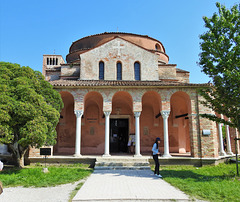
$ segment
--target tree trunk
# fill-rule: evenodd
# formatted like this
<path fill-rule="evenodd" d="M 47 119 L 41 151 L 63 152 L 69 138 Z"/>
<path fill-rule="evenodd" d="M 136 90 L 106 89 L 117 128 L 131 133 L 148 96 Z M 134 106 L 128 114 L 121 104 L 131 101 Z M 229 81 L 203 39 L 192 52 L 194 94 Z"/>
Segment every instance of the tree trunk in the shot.
<path fill-rule="evenodd" d="M 18 164 L 20 168 L 23 168 L 24 166 L 24 157 L 27 150 L 28 149 L 25 149 L 20 156 L 19 163 L 20 164 Z"/>
<path fill-rule="evenodd" d="M 10 144 L 8 145 L 10 150 L 11 150 L 12 155 L 16 166 L 20 168 L 23 168 L 24 166 L 24 156 L 28 148 L 24 148 L 20 146 L 16 141 L 14 144 Z"/>

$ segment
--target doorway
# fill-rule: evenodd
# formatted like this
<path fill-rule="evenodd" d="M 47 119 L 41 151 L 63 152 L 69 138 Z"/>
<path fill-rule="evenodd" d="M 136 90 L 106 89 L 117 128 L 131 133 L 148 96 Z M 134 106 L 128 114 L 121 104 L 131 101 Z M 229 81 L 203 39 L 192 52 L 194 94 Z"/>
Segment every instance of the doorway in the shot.
<path fill-rule="evenodd" d="M 110 153 L 127 153 L 128 149 L 128 145 L 127 147 L 128 142 L 129 124 L 129 120 L 127 119 L 110 119 Z"/>

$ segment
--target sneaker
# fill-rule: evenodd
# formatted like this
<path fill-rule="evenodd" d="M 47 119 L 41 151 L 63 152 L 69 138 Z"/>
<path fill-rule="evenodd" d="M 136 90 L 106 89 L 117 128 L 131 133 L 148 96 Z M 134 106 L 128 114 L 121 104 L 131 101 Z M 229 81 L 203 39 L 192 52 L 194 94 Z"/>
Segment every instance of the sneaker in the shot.
<path fill-rule="evenodd" d="M 161 178 L 163 177 L 159 174 L 160 175 L 155 175 L 158 176 L 160 178 Z"/>

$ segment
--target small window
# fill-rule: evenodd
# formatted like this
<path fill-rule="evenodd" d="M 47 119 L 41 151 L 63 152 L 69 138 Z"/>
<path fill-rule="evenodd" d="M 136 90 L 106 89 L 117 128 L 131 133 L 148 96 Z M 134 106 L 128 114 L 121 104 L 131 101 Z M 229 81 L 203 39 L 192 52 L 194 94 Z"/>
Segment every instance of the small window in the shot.
<path fill-rule="evenodd" d="M 47 58 L 47 65 L 49 65 L 49 58 Z"/>
<path fill-rule="evenodd" d="M 50 58 L 50 65 L 52 65 L 52 58 Z"/>
<path fill-rule="evenodd" d="M 134 70 L 135 80 L 140 80 L 141 79 L 140 76 L 140 63 L 139 62 L 135 62 L 134 65 Z"/>
<path fill-rule="evenodd" d="M 53 58 L 53 65 L 55 65 L 55 58 Z"/>
<path fill-rule="evenodd" d="M 102 62 L 99 62 L 99 80 L 104 80 L 104 62 L 100 61 Z"/>
<path fill-rule="evenodd" d="M 155 46 L 155 50 L 159 50 L 160 52 L 161 49 L 159 44 L 156 44 Z"/>
<path fill-rule="evenodd" d="M 56 65 L 58 65 L 58 58 L 56 58 Z"/>
<path fill-rule="evenodd" d="M 122 80 L 122 64 L 119 62 L 117 62 L 117 80 Z"/>

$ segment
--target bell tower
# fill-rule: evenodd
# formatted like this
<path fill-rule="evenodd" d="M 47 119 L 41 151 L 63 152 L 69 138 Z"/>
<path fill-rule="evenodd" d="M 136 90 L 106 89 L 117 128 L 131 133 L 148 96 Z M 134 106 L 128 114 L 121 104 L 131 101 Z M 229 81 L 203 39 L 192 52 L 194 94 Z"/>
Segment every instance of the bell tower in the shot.
<path fill-rule="evenodd" d="M 53 54 L 54 55 L 43 55 L 43 65 L 42 72 L 45 77 L 46 73 L 46 70 L 50 70 L 51 68 L 53 70 L 59 67 L 61 67 L 61 64 L 65 64 L 65 62 L 62 56 L 61 55 L 57 55 Z"/>

